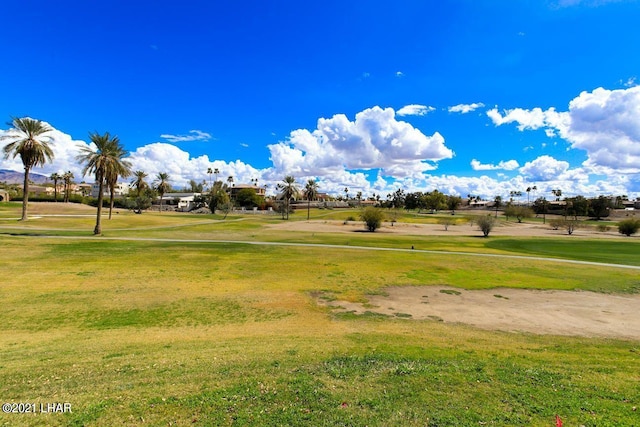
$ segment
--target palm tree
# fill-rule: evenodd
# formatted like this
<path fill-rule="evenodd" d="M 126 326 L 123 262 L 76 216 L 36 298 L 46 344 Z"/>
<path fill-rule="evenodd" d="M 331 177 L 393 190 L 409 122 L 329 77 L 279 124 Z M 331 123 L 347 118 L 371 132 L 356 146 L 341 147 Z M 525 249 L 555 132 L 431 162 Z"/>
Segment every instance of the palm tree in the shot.
<path fill-rule="evenodd" d="M 214 168 L 213 172 L 215 176 L 215 180 L 217 183 L 218 179 L 218 176 L 220 172 L 218 168 Z"/>
<path fill-rule="evenodd" d="M 308 202 L 308 211 L 307 220 L 309 220 L 310 216 L 310 201 L 316 198 L 318 194 L 318 185 L 315 180 L 311 179 L 310 178 L 305 186 L 305 188 L 304 195 Z"/>
<path fill-rule="evenodd" d="M 163 195 L 171 189 L 169 182 L 170 178 L 168 174 L 161 172 L 156 177 L 155 184 L 155 189 L 158 193 L 160 197 L 160 213 L 162 210 L 162 201 Z"/>
<path fill-rule="evenodd" d="M 74 179 L 74 175 L 70 170 L 62 175 L 62 178 L 64 182 L 64 203 L 68 203 L 69 201 L 70 189 L 71 181 Z"/>
<path fill-rule="evenodd" d="M 132 174 L 130 162 L 122 159 L 127 155 L 127 152 L 122 145 L 118 144 L 114 149 L 113 155 L 114 159 L 113 168 L 106 174 L 105 179 L 110 192 L 109 214 L 108 219 L 111 219 L 114 203 L 115 189 L 119 177 L 127 178 Z"/>
<path fill-rule="evenodd" d="M 211 178 L 211 174 L 212 176 L 213 172 L 212 168 L 209 167 L 207 170 L 207 174 L 209 175 L 209 189 L 213 188 L 212 187 Z"/>
<path fill-rule="evenodd" d="M 98 185 L 98 199 L 96 224 L 94 230 L 94 235 L 101 235 L 101 216 L 103 201 L 105 180 L 113 174 L 113 170 L 119 168 L 117 164 L 120 160 L 118 156 L 122 150 L 118 136 L 111 136 L 107 131 L 103 136 L 95 132 L 89 134 L 90 139 L 95 148 L 84 146 L 79 147 L 81 154 L 77 156 L 77 160 L 86 164 L 83 170 L 83 176 L 89 173 L 94 174 L 96 182 Z"/>
<path fill-rule="evenodd" d="M 6 160 L 12 153 L 14 158 L 20 155 L 24 168 L 23 199 L 21 220 L 24 221 L 28 219 L 27 212 L 29 189 L 29 174 L 31 169 L 35 166 L 43 166 L 47 161 L 52 162 L 54 155 L 53 151 L 49 145 L 50 137 L 44 134 L 53 130 L 53 129 L 45 123 L 39 120 L 28 118 L 12 118 L 8 125 L 13 127 L 15 131 L 1 137 L 0 140 L 11 139 L 12 141 L 3 148 Z"/>
<path fill-rule="evenodd" d="M 289 175 L 284 178 L 282 183 L 277 184 L 277 189 L 281 190 L 281 195 L 284 200 L 285 204 L 285 210 L 283 213 L 283 218 L 286 211 L 286 219 L 289 220 L 289 206 L 291 198 L 298 194 L 298 190 L 294 176 Z"/>
<path fill-rule="evenodd" d="M 149 175 L 144 172 L 140 170 L 133 172 L 134 181 L 133 179 L 132 183 L 133 185 L 136 189 L 136 196 L 139 197 L 144 189 L 148 188 L 149 186 L 145 179 L 145 178 Z"/>
<path fill-rule="evenodd" d="M 57 202 L 57 201 L 58 181 L 63 177 L 59 174 L 57 173 L 52 173 L 49 178 L 54 182 L 54 201 Z"/>

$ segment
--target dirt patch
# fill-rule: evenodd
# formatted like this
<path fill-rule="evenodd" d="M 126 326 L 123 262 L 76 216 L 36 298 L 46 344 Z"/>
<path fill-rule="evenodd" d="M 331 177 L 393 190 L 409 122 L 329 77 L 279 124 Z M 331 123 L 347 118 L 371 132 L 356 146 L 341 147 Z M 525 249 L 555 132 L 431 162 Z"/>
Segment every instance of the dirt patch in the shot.
<path fill-rule="evenodd" d="M 466 224 L 450 225 L 446 231 L 442 224 L 428 224 L 396 222 L 393 226 L 385 222 L 380 229 L 376 230 L 375 234 L 425 235 L 432 236 L 483 236 L 481 232 L 476 225 L 467 223 Z M 363 222 L 354 221 L 310 220 L 312 221 L 284 221 L 280 223 L 267 225 L 267 227 L 282 230 L 302 232 L 335 233 L 342 233 L 365 232 Z M 500 222 L 492 231 L 490 236 L 520 236 L 539 237 L 568 236 L 565 229 L 553 230 L 550 226 L 537 223 L 519 223 L 514 222 Z M 586 237 L 591 238 L 629 238 L 617 233 L 617 227 L 611 227 L 609 231 L 601 232 L 592 227 L 587 228 L 579 228 L 573 232 L 572 238 Z"/>
<path fill-rule="evenodd" d="M 541 334 L 596 337 L 605 337 L 640 340 L 640 316 L 637 311 L 640 306 L 640 295 L 614 295 L 582 291 L 532 290 L 501 288 L 486 290 L 465 290 L 442 286 L 423 286 L 419 287 L 393 287 L 385 289 L 387 295 L 372 295 L 366 304 L 327 300 L 319 295 L 317 299 L 319 304 L 335 308 L 337 312 L 352 312 L 356 314 L 371 312 L 401 318 L 422 320 L 427 319 L 449 323 L 463 323 L 484 329 Z"/>

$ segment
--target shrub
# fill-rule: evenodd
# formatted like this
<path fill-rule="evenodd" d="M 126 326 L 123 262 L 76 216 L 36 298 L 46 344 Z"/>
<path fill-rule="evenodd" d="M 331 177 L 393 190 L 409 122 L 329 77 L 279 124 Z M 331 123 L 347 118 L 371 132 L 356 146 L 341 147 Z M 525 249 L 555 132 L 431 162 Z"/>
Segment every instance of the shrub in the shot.
<path fill-rule="evenodd" d="M 484 237 L 488 237 L 489 234 L 492 230 L 495 224 L 495 220 L 492 216 L 488 215 L 489 216 L 482 216 L 478 218 L 477 218 L 475 222 L 483 233 Z"/>
<path fill-rule="evenodd" d="M 565 229 L 570 236 L 577 228 L 581 227 L 579 221 L 574 219 L 553 219 L 549 221 L 549 225 L 555 230 L 557 230 L 561 228 Z"/>
<path fill-rule="evenodd" d="M 456 222 L 456 220 L 452 218 L 446 217 L 438 219 L 438 223 L 444 226 L 445 231 L 448 231 L 448 227 L 451 225 L 454 225 Z"/>
<path fill-rule="evenodd" d="M 521 223 L 523 219 L 532 217 L 534 215 L 534 211 L 530 208 L 523 206 L 518 206 L 510 205 L 505 209 L 504 213 L 507 218 L 511 216 L 516 217 L 518 223 Z"/>
<path fill-rule="evenodd" d="M 633 234 L 637 233 L 640 228 L 640 219 L 626 219 L 618 222 L 618 232 L 623 235 L 630 236 Z"/>
<path fill-rule="evenodd" d="M 605 224 L 598 224 L 597 226 L 597 230 L 600 232 L 606 232 L 610 230 L 610 226 Z"/>
<path fill-rule="evenodd" d="M 361 212 L 360 216 L 361 220 L 365 222 L 365 225 L 368 231 L 373 232 L 381 226 L 382 221 L 384 218 L 384 213 L 380 209 L 372 207 L 367 207 Z"/>

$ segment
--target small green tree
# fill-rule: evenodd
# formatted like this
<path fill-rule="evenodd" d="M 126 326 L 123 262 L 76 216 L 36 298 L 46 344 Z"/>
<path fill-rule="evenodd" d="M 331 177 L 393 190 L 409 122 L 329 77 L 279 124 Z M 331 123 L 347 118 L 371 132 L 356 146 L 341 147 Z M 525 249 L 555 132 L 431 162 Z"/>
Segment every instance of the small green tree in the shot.
<path fill-rule="evenodd" d="M 451 212 L 452 216 L 453 215 L 455 214 L 455 210 L 461 205 L 462 201 L 461 197 L 457 196 L 453 196 L 449 195 L 448 197 L 447 195 L 447 202 L 446 200 L 447 207 Z"/>
<path fill-rule="evenodd" d="M 448 231 L 448 227 L 451 225 L 453 225 L 457 222 L 456 221 L 454 218 L 448 217 L 444 217 L 439 219 L 438 218 L 438 223 L 444 226 L 445 231 Z"/>
<path fill-rule="evenodd" d="M 384 218 L 384 214 L 382 210 L 374 207 L 367 207 L 361 212 L 360 217 L 368 231 L 373 232 L 380 227 Z"/>
<path fill-rule="evenodd" d="M 631 218 L 623 220 L 618 223 L 618 232 L 623 235 L 630 236 L 636 233 L 640 230 L 640 219 L 635 219 Z"/>
<path fill-rule="evenodd" d="M 236 202 L 240 207 L 251 208 L 259 206 L 262 202 L 262 198 L 256 194 L 255 190 L 251 188 L 244 188 L 239 190 L 236 196 Z"/>
<path fill-rule="evenodd" d="M 485 216 L 481 216 L 477 218 L 475 222 L 483 233 L 484 237 L 488 237 L 489 234 L 492 230 L 495 224 L 495 218 L 489 215 Z"/>
<path fill-rule="evenodd" d="M 510 205 L 506 207 L 504 212 L 506 217 L 514 217 L 517 219 L 518 223 L 522 223 L 523 219 L 532 217 L 534 214 L 533 209 L 523 206 Z"/>
<path fill-rule="evenodd" d="M 213 186 L 210 192 L 208 200 L 208 205 L 212 213 L 216 214 L 215 213 L 217 209 L 221 209 L 222 206 L 230 203 L 230 199 L 228 194 L 226 190 L 226 185 L 221 181 L 216 180 L 213 184 Z"/>

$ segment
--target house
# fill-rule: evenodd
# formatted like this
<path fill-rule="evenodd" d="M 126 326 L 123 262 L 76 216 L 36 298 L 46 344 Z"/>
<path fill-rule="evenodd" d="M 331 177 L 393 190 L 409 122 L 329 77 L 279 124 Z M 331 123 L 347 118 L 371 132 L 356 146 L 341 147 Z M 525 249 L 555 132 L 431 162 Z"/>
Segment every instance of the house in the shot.
<path fill-rule="evenodd" d="M 114 190 L 114 195 L 117 199 L 125 196 L 129 193 L 130 185 L 127 183 L 117 183 Z M 91 191 L 90 196 L 94 198 L 98 198 L 99 192 L 99 183 L 94 183 L 91 187 Z M 110 197 L 110 192 L 108 186 L 104 185 L 103 188 L 103 197 Z"/>
<path fill-rule="evenodd" d="M 162 198 L 162 202 L 163 206 L 172 206 L 176 210 L 184 212 L 187 212 L 197 207 L 197 203 L 194 201 L 197 197 L 201 196 L 201 193 L 165 193 Z"/>
<path fill-rule="evenodd" d="M 256 185 L 244 184 L 233 185 L 233 186 L 229 188 L 229 194 L 231 199 L 235 199 L 239 191 L 245 189 L 251 189 L 255 191 L 257 195 L 263 198 L 265 197 L 265 188 Z"/>
<path fill-rule="evenodd" d="M 54 187 L 44 186 L 34 185 L 30 185 L 29 188 L 29 193 L 30 195 L 41 196 L 53 196 L 55 191 Z"/>
<path fill-rule="evenodd" d="M 9 194 L 6 190 L 2 189 L 0 189 L 0 202 L 6 201 L 10 201 Z"/>

